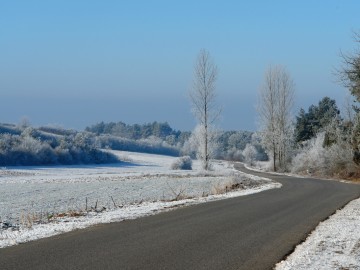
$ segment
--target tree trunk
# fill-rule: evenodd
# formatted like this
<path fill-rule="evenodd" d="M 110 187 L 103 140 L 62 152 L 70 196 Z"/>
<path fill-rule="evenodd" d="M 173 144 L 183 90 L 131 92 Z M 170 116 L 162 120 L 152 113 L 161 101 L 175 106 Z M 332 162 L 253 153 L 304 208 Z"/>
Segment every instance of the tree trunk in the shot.
<path fill-rule="evenodd" d="M 273 158 L 273 169 L 275 173 L 276 171 L 276 154 L 274 151 Z"/>

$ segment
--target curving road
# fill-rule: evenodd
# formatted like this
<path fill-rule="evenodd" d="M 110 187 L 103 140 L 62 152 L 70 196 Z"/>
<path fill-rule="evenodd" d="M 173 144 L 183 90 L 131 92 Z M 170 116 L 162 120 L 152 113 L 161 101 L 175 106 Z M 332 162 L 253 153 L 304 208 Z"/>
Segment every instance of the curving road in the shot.
<path fill-rule="evenodd" d="M 241 165 L 237 163 L 237 169 L 248 173 L 271 178 L 283 184 L 282 189 L 275 189 L 247 196 L 181 208 L 177 210 L 148 217 L 116 223 L 96 226 L 45 239 L 7 248 L 0 249 L 0 269 L 151 269 L 257 269 L 270 269 L 285 256 L 315 228 L 319 222 L 323 220 L 350 201 L 360 196 L 360 185 L 348 184 L 332 181 L 280 176 L 248 171 Z"/>

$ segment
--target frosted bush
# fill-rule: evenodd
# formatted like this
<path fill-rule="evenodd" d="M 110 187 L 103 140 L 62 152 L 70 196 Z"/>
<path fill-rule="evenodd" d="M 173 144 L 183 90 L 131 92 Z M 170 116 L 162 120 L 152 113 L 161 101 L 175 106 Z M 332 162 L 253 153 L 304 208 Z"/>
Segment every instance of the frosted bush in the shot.
<path fill-rule="evenodd" d="M 192 170 L 192 159 L 188 156 L 184 156 L 179 158 L 178 158 L 172 163 L 171 168 L 171 169 L 176 170 Z"/>
<path fill-rule="evenodd" d="M 255 147 L 253 145 L 249 144 L 247 144 L 243 152 L 243 155 L 245 159 L 246 164 L 253 166 L 251 165 L 253 165 L 257 155 L 257 151 Z"/>
<path fill-rule="evenodd" d="M 359 170 L 353 161 L 353 151 L 350 144 L 344 141 L 340 141 L 339 143 L 334 144 L 328 149 L 327 153 L 329 157 L 328 160 L 330 169 L 329 172 L 331 175 L 335 175 L 335 174 L 341 177 L 347 177 Z"/>
<path fill-rule="evenodd" d="M 191 136 L 192 136 L 195 144 L 196 154 L 197 159 L 201 161 L 202 168 L 206 170 L 211 170 L 211 160 L 215 157 L 219 147 L 218 142 L 219 133 L 213 127 L 209 127 L 206 129 L 204 125 L 198 125 L 193 132 Z"/>
<path fill-rule="evenodd" d="M 320 133 L 317 137 L 307 141 L 307 143 L 292 160 L 292 172 L 299 173 L 312 173 L 317 172 L 321 174 L 325 174 L 328 167 L 326 161 L 327 157 L 325 148 L 323 148 L 323 144 L 325 133 Z"/>
<path fill-rule="evenodd" d="M 310 139 L 307 143 L 297 154 L 292 161 L 293 166 L 292 171 L 295 173 L 305 173 L 323 176 L 336 176 L 345 177 L 349 176 L 356 171 L 355 165 L 352 159 L 353 154 L 351 146 L 348 142 L 340 137 L 337 138 L 337 142 L 328 147 L 324 147 L 325 132 L 318 134 L 316 138 Z"/>

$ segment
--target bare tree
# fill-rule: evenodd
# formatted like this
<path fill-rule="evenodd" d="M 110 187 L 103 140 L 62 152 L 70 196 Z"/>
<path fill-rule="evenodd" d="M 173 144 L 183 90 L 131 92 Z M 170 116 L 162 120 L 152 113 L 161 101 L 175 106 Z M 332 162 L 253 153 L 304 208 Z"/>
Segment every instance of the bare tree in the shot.
<path fill-rule="evenodd" d="M 217 66 L 214 64 L 208 51 L 202 49 L 197 58 L 194 69 L 194 75 L 192 91 L 190 93 L 191 100 L 194 114 L 197 119 L 199 127 L 197 129 L 200 133 L 199 148 L 197 152 L 198 158 L 202 161 L 203 169 L 208 171 L 212 152 L 210 148 L 214 139 L 212 132 L 214 123 L 219 116 L 221 111 L 216 104 L 215 84 L 217 77 Z"/>
<path fill-rule="evenodd" d="M 355 102 L 353 98 L 348 94 L 345 97 L 343 104 L 343 116 L 346 121 L 350 123 L 354 123 L 355 115 L 354 106 L 354 102 Z"/>
<path fill-rule="evenodd" d="M 338 75 L 342 84 L 349 89 L 352 96 L 354 96 L 357 102 L 360 102 L 360 31 L 358 32 L 354 32 L 354 39 L 358 46 L 356 50 L 352 53 L 345 54 L 341 52 L 341 56 L 343 64 L 338 71 Z M 353 157 L 353 161 L 358 165 L 360 165 L 360 109 L 358 106 L 352 106 L 356 113 L 354 118 L 352 120 L 352 137 Z M 351 113 L 349 117 L 351 120 Z"/>
<path fill-rule="evenodd" d="M 274 66 L 276 67 L 271 67 L 266 71 L 264 83 L 260 90 L 258 106 L 258 110 L 262 132 L 262 143 L 268 153 L 271 157 L 273 163 L 272 167 L 275 172 L 277 169 L 277 163 L 281 169 L 285 169 L 287 159 L 292 137 L 292 132 L 291 111 L 293 106 L 294 96 L 294 83 L 290 76 L 284 67 L 280 66 Z"/>
<path fill-rule="evenodd" d="M 360 101 L 360 32 L 354 32 L 354 39 L 357 44 L 358 42 L 358 47 L 353 54 L 345 54 L 341 52 L 341 56 L 343 64 L 338 73 L 340 80 L 343 84 L 343 85 L 349 89 L 352 95 L 356 98 L 359 103 Z"/>

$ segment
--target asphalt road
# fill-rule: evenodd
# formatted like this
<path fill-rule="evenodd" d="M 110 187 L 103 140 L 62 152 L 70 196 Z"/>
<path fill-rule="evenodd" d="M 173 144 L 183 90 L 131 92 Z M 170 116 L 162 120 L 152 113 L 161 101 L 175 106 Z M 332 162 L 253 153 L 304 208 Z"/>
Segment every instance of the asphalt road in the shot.
<path fill-rule="evenodd" d="M 275 189 L 251 195 L 182 208 L 153 216 L 111 224 L 101 225 L 11 247 L 0 249 L 0 269 L 107 269 L 211 269 L 270 269 L 285 256 L 315 228 L 319 222 L 323 220 L 350 201 L 360 196 L 360 185 L 347 184 L 334 181 L 307 179 L 253 173 L 257 175 L 270 177 L 283 184 L 282 189 Z M 240 164 L 238 169 L 246 171 Z"/>

